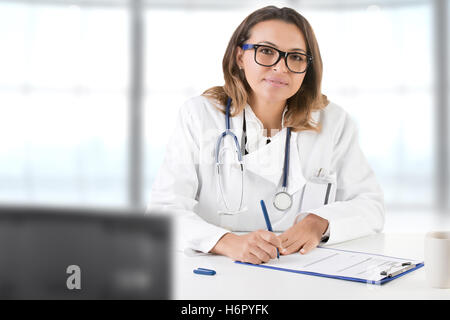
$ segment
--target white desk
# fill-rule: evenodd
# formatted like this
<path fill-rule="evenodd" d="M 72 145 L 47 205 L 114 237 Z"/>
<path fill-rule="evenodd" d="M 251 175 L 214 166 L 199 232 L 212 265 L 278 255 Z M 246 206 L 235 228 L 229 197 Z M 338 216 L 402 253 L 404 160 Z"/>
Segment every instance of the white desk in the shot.
<path fill-rule="evenodd" d="M 381 286 L 293 273 L 246 266 L 234 263 L 230 258 L 216 255 L 208 255 L 189 257 L 181 252 L 176 252 L 173 270 L 173 286 L 172 295 L 173 299 L 199 299 L 203 300 L 214 299 L 247 299 L 251 300 L 262 299 L 293 299 L 297 300 L 308 299 L 450 299 L 450 289 L 438 289 L 429 287 L 426 281 L 425 270 L 426 266 L 385 284 Z M 329 247 L 381 254 L 424 261 L 424 234 L 390 233 L 366 237 L 335 245 Z M 194 274 L 192 270 L 198 267 L 209 268 L 216 270 L 217 274 L 213 276 L 205 276 Z"/>

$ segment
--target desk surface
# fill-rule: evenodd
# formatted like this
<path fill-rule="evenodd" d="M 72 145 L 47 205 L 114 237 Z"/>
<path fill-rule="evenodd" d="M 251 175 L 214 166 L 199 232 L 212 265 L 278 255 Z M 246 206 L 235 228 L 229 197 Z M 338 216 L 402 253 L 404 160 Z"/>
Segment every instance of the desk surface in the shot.
<path fill-rule="evenodd" d="M 172 295 L 174 299 L 199 299 L 203 300 L 214 299 L 247 299 L 251 300 L 262 299 L 293 299 L 297 300 L 308 299 L 450 299 L 450 289 L 439 289 L 428 286 L 425 274 L 426 266 L 381 286 L 320 277 L 245 266 L 235 263 L 229 258 L 216 255 L 187 256 L 181 252 L 176 252 L 175 258 Z M 381 254 L 424 261 L 424 234 L 399 234 L 378 234 L 327 247 Z M 205 276 L 194 274 L 192 270 L 198 267 L 209 268 L 216 270 L 217 274 L 213 276 Z"/>

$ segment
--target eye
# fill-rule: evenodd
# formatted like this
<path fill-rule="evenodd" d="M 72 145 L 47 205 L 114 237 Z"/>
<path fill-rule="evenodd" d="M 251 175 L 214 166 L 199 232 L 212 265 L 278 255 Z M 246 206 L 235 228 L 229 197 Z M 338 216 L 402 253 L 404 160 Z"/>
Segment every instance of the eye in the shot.
<path fill-rule="evenodd" d="M 289 57 L 291 60 L 298 62 L 302 62 L 306 60 L 306 59 L 303 55 L 299 54 L 290 54 Z"/>
<path fill-rule="evenodd" d="M 266 55 L 272 55 L 274 54 L 274 50 L 268 47 L 260 47 L 259 52 Z"/>

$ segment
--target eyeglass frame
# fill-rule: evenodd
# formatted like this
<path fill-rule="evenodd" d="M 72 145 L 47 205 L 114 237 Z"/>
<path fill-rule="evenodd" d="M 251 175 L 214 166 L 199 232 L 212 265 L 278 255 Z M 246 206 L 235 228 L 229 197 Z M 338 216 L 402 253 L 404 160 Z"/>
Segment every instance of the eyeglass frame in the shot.
<path fill-rule="evenodd" d="M 310 64 L 313 60 L 312 56 L 305 53 L 291 51 L 293 52 L 286 52 L 265 44 L 242 44 L 241 47 L 244 50 L 256 49 L 253 51 L 255 52 L 254 57 L 255 62 L 259 65 L 267 67 L 271 67 L 275 65 L 279 62 L 282 57 L 284 58 L 286 67 L 290 70 L 289 71 L 297 74 L 301 74 L 306 72 Z M 278 52 L 279 54 L 277 59 L 274 64 L 269 65 L 265 65 L 258 62 L 257 61 L 256 57 L 257 49 L 260 47 L 267 47 L 272 49 Z M 299 54 L 307 57 L 307 64 L 305 70 L 301 72 L 296 72 L 291 70 L 288 65 L 287 61 L 287 57 L 291 54 Z"/>

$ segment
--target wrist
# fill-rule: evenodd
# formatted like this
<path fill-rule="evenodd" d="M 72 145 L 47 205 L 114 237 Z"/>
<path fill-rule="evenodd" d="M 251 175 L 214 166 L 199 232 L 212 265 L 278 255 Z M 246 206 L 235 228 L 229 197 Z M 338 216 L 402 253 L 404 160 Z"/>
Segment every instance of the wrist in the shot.
<path fill-rule="evenodd" d="M 226 233 L 217 241 L 216 245 L 212 248 L 210 252 L 216 254 L 228 256 L 230 251 L 231 243 L 235 240 L 238 235 L 231 233 Z"/>
<path fill-rule="evenodd" d="M 306 217 L 306 218 L 314 220 L 315 225 L 317 226 L 317 230 L 321 232 L 319 233 L 323 236 L 326 232 L 328 230 L 329 222 L 328 220 L 321 217 L 315 214 L 311 213 Z"/>

